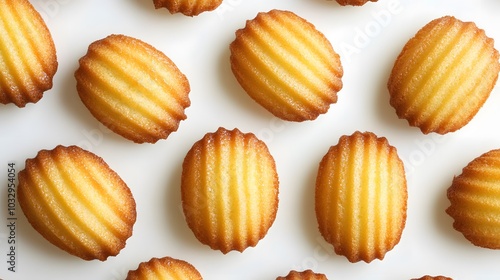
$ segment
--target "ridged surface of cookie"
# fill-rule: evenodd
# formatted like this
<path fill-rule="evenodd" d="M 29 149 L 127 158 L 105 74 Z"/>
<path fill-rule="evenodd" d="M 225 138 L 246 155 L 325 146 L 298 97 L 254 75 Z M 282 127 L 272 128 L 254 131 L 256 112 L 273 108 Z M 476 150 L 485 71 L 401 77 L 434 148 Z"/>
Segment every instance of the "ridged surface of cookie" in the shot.
<path fill-rule="evenodd" d="M 15 1 L 0 1 L 0 46 L 0 103 L 4 104 L 13 103 L 19 107 L 24 107 L 29 103 L 37 103 L 42 97 L 44 92 L 52 88 L 53 82 L 53 78 L 56 72 L 58 65 L 55 46 L 50 32 L 42 18 L 28 0 L 17 0 Z"/>
<path fill-rule="evenodd" d="M 427 275 L 420 278 L 416 278 L 411 280 L 453 280 L 453 279 L 448 277 L 442 276 L 431 276 Z"/>
<path fill-rule="evenodd" d="M 176 13 L 181 13 L 188 16 L 195 16 L 200 14 L 203 12 L 211 11 L 215 9 L 222 4 L 222 0 L 153 0 L 156 9 L 163 8 L 167 8 L 168 11 L 173 14 Z"/>
<path fill-rule="evenodd" d="M 361 6 L 367 3 L 368 2 L 376 2 L 379 0 L 336 0 L 340 5 L 344 6 L 348 5 L 355 6 Z"/>
<path fill-rule="evenodd" d="M 425 133 L 436 132 L 442 134 L 455 131 L 467 124 L 476 114 L 485 102 L 496 83 L 500 67 L 498 51 L 494 47 L 494 41 L 485 34 L 484 30 L 480 29 L 472 22 L 463 22 L 451 16 L 446 16 L 432 21 L 419 30 L 415 36 L 407 42 L 396 61 L 388 82 L 388 87 L 390 95 L 390 104 L 394 107 L 399 118 L 407 119 L 410 125 L 418 127 Z"/>
<path fill-rule="evenodd" d="M 276 280 L 326 280 L 328 279 L 325 274 L 316 273 L 311 270 L 307 270 L 300 272 L 293 270 L 286 276 L 282 277 L 277 277 Z"/>
<path fill-rule="evenodd" d="M 146 262 L 141 263 L 136 270 L 129 271 L 125 280 L 202 280 L 203 278 L 197 269 L 191 264 L 185 261 L 168 257 L 161 258 L 153 258 Z"/>
<path fill-rule="evenodd" d="M 130 190 L 122 179 L 99 157 L 92 153 L 75 146 L 58 146 L 52 150 L 41 150 L 34 159 L 27 159 L 25 169 L 19 173 L 18 200 L 22 210 L 30 224 L 44 237 L 53 244 L 71 254 L 86 260 L 98 259 L 104 262 L 109 256 L 116 256 L 125 245 L 127 239 L 131 236 L 136 217 L 135 201 Z"/>
<path fill-rule="evenodd" d="M 190 86 L 186 77 L 167 56 L 150 45 L 138 39 L 123 35 L 112 35 L 91 44 L 86 55 L 79 60 L 80 66 L 75 73 L 78 93 L 82 101 L 94 117 L 113 131 L 137 143 L 154 143 L 161 139 L 166 139 L 170 133 L 178 129 L 180 121 L 186 119 L 185 110 L 190 104 L 189 96 Z"/>
<path fill-rule="evenodd" d="M 214 133 L 208 133 L 191 148 L 184 159 L 181 183 L 182 203 L 186 221 L 196 237 L 200 242 L 224 253 L 234 250 L 241 252 L 247 248 L 255 246 L 264 237 L 275 220 L 278 204 L 278 177 L 274 160 L 266 145 L 252 133 L 243 133 L 237 129 L 231 130 L 220 128 Z"/>
<path fill-rule="evenodd" d="M 386 138 L 379 138 L 371 132 L 356 132 L 349 136 L 342 136 L 337 145 L 331 147 L 320 163 L 316 182 L 315 205 L 317 219 L 320 231 L 326 241 L 332 244 L 336 253 L 344 256 L 351 262 L 363 261 L 370 262 L 375 259 L 383 259 L 386 253 L 394 247 L 399 241 L 406 222 L 407 192 L 405 173 L 404 168 L 395 148 L 389 144 Z"/>
<path fill-rule="evenodd" d="M 470 162 L 462 171 L 460 175 L 454 178 L 452 184 L 447 192 L 448 199 L 450 200 L 451 204 L 446 211 L 454 220 L 453 227 L 460 232 L 472 243 L 477 246 L 493 249 L 500 249 L 500 150 L 491 150 Z"/>
<path fill-rule="evenodd" d="M 231 69 L 240 85 L 254 100 L 276 116 L 285 120 L 300 121 L 316 119 L 319 115 L 327 112 L 331 104 L 337 102 L 337 92 L 341 90 L 343 71 L 339 55 L 335 52 L 328 39 L 311 24 L 304 19 L 289 11 L 272 10 L 265 13 L 260 13 L 252 20 L 247 21 L 246 26 L 236 32 L 236 38 L 230 45 L 230 54 Z"/>

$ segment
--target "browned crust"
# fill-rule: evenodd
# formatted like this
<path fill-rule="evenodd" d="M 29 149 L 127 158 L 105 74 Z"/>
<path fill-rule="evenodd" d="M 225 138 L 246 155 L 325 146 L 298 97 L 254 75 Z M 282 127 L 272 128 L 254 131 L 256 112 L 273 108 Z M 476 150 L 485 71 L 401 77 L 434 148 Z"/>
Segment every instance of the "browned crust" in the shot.
<path fill-rule="evenodd" d="M 373 132 L 361 132 L 357 131 L 351 135 L 343 135 L 336 146 L 332 146 L 320 162 L 316 181 L 315 208 L 319 230 L 326 241 L 333 245 L 336 254 L 345 256 L 350 262 L 356 262 L 363 261 L 368 263 L 375 259 L 383 259 L 386 253 L 399 243 L 406 221 L 407 199 L 407 189 L 403 163 L 398 157 L 396 148 L 390 145 L 385 137 L 377 137 Z M 375 189 L 380 190 L 371 197 L 367 193 Z M 381 236 L 380 232 L 386 233 Z"/>
<path fill-rule="evenodd" d="M 500 149 L 495 149 L 485 153 L 474 159 L 463 168 L 462 173 L 454 178 L 451 185 L 447 191 L 447 196 L 450 201 L 450 206 L 446 209 L 446 213 L 454 219 L 453 226 L 455 230 L 462 233 L 464 237 L 476 246 L 492 249 L 500 249 L 500 227 L 498 222 L 500 219 L 500 200 L 497 195 L 500 191 Z"/>
<path fill-rule="evenodd" d="M 453 279 L 448 277 L 442 276 L 431 276 L 427 275 L 420 278 L 416 278 L 411 280 L 453 280 Z"/>
<path fill-rule="evenodd" d="M 445 16 L 433 20 L 420 29 L 406 44 L 396 60 L 387 84 L 390 95 L 390 105 L 394 107 L 399 118 L 406 119 L 411 126 L 419 127 L 424 134 L 433 132 L 444 134 L 458 130 L 471 121 L 487 99 L 496 83 L 500 69 L 499 54 L 495 48 L 493 39 L 486 36 L 484 30 L 480 29 L 472 22 L 463 22 L 451 16 Z M 459 50 L 464 44 L 467 52 L 451 55 L 452 51 Z M 473 56 L 472 49 L 478 50 L 475 59 L 464 60 L 468 57 Z M 438 68 L 452 63 L 456 64 L 442 70 Z M 488 62 L 479 67 L 479 60 Z M 460 96 L 456 93 L 460 89 L 464 89 Z M 429 59 L 430 54 L 435 55 L 436 59 Z M 438 93 L 444 89 L 447 94 Z M 468 41 L 467 36 L 472 36 L 472 40 Z M 472 48 L 472 46 L 480 46 L 480 48 Z"/>
<path fill-rule="evenodd" d="M 28 0 L 19 0 L 17 1 L 0 1 L 0 16 L 4 18 L 3 13 L 7 13 L 14 18 L 7 28 L 0 28 L 0 36 L 1 40 L 0 47 L 1 60 L 7 64 L 0 65 L 0 103 L 4 104 L 13 103 L 20 108 L 24 107 L 29 103 L 37 103 L 42 97 L 44 92 L 52 88 L 53 84 L 53 79 L 58 67 L 55 45 L 49 30 L 40 14 L 34 8 Z"/>
<path fill-rule="evenodd" d="M 293 270 L 292 271 L 291 270 L 287 276 L 285 276 L 277 277 L 276 280 L 326 280 L 328 279 L 325 274 L 317 273 L 316 273 L 311 270 L 307 270 L 300 272 Z"/>
<path fill-rule="evenodd" d="M 199 271 L 191 264 L 183 260 L 175 259 L 171 257 L 165 257 L 161 258 L 153 258 L 146 262 L 141 262 L 136 270 L 130 270 L 127 275 L 126 280 L 143 280 L 152 279 L 148 276 L 154 275 L 160 278 L 157 279 L 174 279 L 201 280 L 203 279 Z"/>
<path fill-rule="evenodd" d="M 274 115 L 285 120 L 298 122 L 315 119 L 328 111 L 331 104 L 337 103 L 337 94 L 343 87 L 342 79 L 343 69 L 339 56 L 335 51 L 327 38 L 311 23 L 290 11 L 274 9 L 268 12 L 261 12 L 253 19 L 247 21 L 245 27 L 235 32 L 235 39 L 230 45 L 230 57 L 231 69 L 236 79 L 243 89 L 252 99 Z M 279 29 L 284 29 L 294 34 L 294 38 L 283 38 Z M 311 70 L 317 79 L 314 83 L 310 77 L 301 76 Z M 314 56 L 322 56 L 320 60 L 313 60 L 305 54 L 310 53 Z M 275 40 L 272 41 L 261 38 L 262 34 L 266 34 Z M 268 50 L 281 50 L 279 54 L 272 53 Z M 291 61 L 300 60 L 292 66 Z M 268 57 L 265 62 L 261 56 Z M 311 61 L 315 61 L 316 64 L 311 66 Z M 306 62 L 300 61 L 306 58 Z"/>
<path fill-rule="evenodd" d="M 184 159 L 181 180 L 181 193 L 183 210 L 187 224 L 199 241 L 215 250 L 219 250 L 225 254 L 234 250 L 241 252 L 250 247 L 254 247 L 267 233 L 276 218 L 278 203 L 279 180 L 274 160 L 265 143 L 260 140 L 252 133 L 243 133 L 237 129 L 229 130 L 221 127 L 215 133 L 208 133 L 193 145 Z M 223 172 L 217 169 L 222 166 L 227 167 L 242 166 L 242 173 L 232 170 Z M 260 176 L 271 173 L 272 185 L 264 185 L 269 182 L 260 180 Z M 251 173 L 245 168 L 259 166 Z M 226 149 L 230 155 L 224 156 L 222 149 Z M 228 193 L 219 193 L 219 189 L 225 189 Z M 262 185 L 251 185 L 256 180 Z M 237 153 L 245 155 L 238 160 Z M 215 198 L 210 196 L 212 192 L 217 193 Z M 254 201 L 259 202 L 259 207 L 255 207 Z M 225 176 L 229 177 L 228 181 L 222 181 Z M 226 215 L 233 213 L 230 220 Z M 226 201 L 224 206 L 220 206 L 222 201 Z M 255 196 L 257 187 L 259 195 Z M 221 227 L 213 227 L 218 223 Z M 253 153 L 257 158 L 250 157 Z"/>
<path fill-rule="evenodd" d="M 138 39 L 119 34 L 113 34 L 90 44 L 87 53 L 79 61 L 80 66 L 75 73 L 77 91 L 81 100 L 95 118 L 111 130 L 127 139 L 139 143 L 154 143 L 161 139 L 165 139 L 173 132 L 177 130 L 181 121 L 187 118 L 184 111 L 190 104 L 189 94 L 190 86 L 188 79 L 166 55 L 152 46 Z M 129 92 L 115 89 L 118 82 L 134 89 Z M 119 58 L 110 62 L 106 56 L 107 51 Z M 127 77 L 116 71 L 123 71 L 128 67 L 134 67 L 126 71 Z M 99 65 L 105 70 L 98 70 L 94 65 Z M 155 71 L 152 67 L 158 65 L 162 67 Z M 166 103 L 162 100 L 167 97 L 172 99 Z M 108 80 L 104 74 L 113 77 Z M 140 79 L 145 74 L 147 78 Z M 168 79 L 162 78 L 168 74 Z M 147 106 L 153 107 L 151 110 Z"/>
<path fill-rule="evenodd" d="M 370 1 L 371 2 L 376 2 L 379 0 L 336 0 L 338 3 L 339 4 L 343 6 L 349 5 L 354 6 L 361 6 L 365 4 Z"/>
<path fill-rule="evenodd" d="M 26 160 L 25 169 L 19 172 L 19 183 L 17 192 L 19 204 L 28 221 L 33 227 L 38 232 L 52 244 L 69 253 L 85 260 L 92 260 L 97 259 L 103 261 L 110 256 L 116 256 L 121 249 L 125 247 L 126 241 L 132 234 L 134 224 L 136 220 L 136 206 L 135 201 L 129 188 L 116 172 L 112 170 L 102 158 L 92 153 L 75 146 L 64 147 L 60 145 L 52 150 L 40 150 L 35 158 Z M 53 190 L 52 184 L 62 184 L 53 175 L 59 176 L 68 171 L 62 162 L 71 161 L 83 173 L 71 174 L 71 177 L 61 177 L 68 185 L 62 186 L 68 190 L 72 188 L 79 188 L 83 186 L 75 186 L 71 180 L 78 180 L 77 176 L 90 176 L 94 174 L 89 167 L 99 169 L 99 176 L 104 176 L 107 180 L 120 195 L 121 199 L 118 212 L 125 225 L 116 230 L 112 233 L 116 238 L 108 242 L 104 240 L 99 240 L 99 236 L 94 236 L 97 240 L 98 246 L 87 247 L 84 240 L 73 232 L 73 228 L 66 228 L 67 223 L 63 221 L 63 217 L 53 207 L 60 207 L 62 197 L 54 200 L 53 195 L 49 195 Z M 92 226 L 85 225 L 83 231 L 92 232 Z M 91 183 L 85 188 L 93 188 L 95 183 Z M 85 206 L 92 208 L 89 204 Z M 87 191 L 82 187 L 83 192 Z"/>
<path fill-rule="evenodd" d="M 222 0 L 198 0 L 194 1 L 190 0 L 153 0 L 156 9 L 162 8 L 166 8 L 171 14 L 181 13 L 187 16 L 196 16 L 202 13 L 214 10 L 222 4 Z"/>

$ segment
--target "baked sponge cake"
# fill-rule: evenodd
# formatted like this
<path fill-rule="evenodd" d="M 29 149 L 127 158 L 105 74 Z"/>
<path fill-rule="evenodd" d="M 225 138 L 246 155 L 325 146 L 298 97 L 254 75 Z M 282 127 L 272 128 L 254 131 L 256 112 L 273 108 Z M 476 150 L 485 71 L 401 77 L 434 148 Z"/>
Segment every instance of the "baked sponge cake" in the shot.
<path fill-rule="evenodd" d="M 500 69 L 499 54 L 495 48 L 493 39 L 487 37 L 484 30 L 480 29 L 472 22 L 464 22 L 452 16 L 445 16 L 431 21 L 418 31 L 416 35 L 408 41 L 396 60 L 388 82 L 388 88 L 390 95 L 390 104 L 394 107 L 399 118 L 406 119 L 411 126 L 418 127 L 425 134 L 433 132 L 441 134 L 456 131 L 468 123 L 476 114 L 485 102 L 496 83 Z"/>
<path fill-rule="evenodd" d="M 126 280 L 199 280 L 203 279 L 199 271 L 191 264 L 183 260 L 175 259 L 171 257 L 164 257 L 162 258 L 153 258 L 146 262 L 140 263 L 137 269 L 129 271 L 127 275 Z"/>
<path fill-rule="evenodd" d="M 2 20 L 0 23 L 0 103 L 5 104 L 12 103 L 19 107 L 24 107 L 29 103 L 37 103 L 42 97 L 44 92 L 52 88 L 53 84 L 53 78 L 57 70 L 58 65 L 55 46 L 50 32 L 42 18 L 28 0 L 17 0 L 15 1 L 0 1 L 0 17 Z"/>
<path fill-rule="evenodd" d="M 125 245 L 127 240 L 132 234 L 133 226 L 136 220 L 136 206 L 135 201 L 130 190 L 123 180 L 99 156 L 75 146 L 58 146 L 52 150 L 41 150 L 34 158 L 26 160 L 25 169 L 19 172 L 18 199 L 19 204 L 28 221 L 33 227 L 37 231 L 52 244 L 69 253 L 85 260 L 105 260 L 109 257 L 117 255 Z"/>
<path fill-rule="evenodd" d="M 292 270 L 287 276 L 281 277 L 277 277 L 276 280 L 325 280 L 329 279 L 325 275 L 320 273 L 316 273 L 311 270 L 307 270 L 299 272 L 294 270 Z"/>
<path fill-rule="evenodd" d="M 471 161 L 468 165 L 463 168 L 462 173 L 454 178 L 452 183 L 447 192 L 447 196 L 451 204 L 445 211 L 454 219 L 453 226 L 455 229 L 463 234 L 466 239 L 476 246 L 493 249 L 500 249 L 500 154 L 500 150 L 496 149 L 485 153 Z"/>
<path fill-rule="evenodd" d="M 427 275 L 420 278 L 416 278 L 411 280 L 453 280 L 453 279 L 448 277 L 442 276 L 433 276 Z"/>
<path fill-rule="evenodd" d="M 383 259 L 386 253 L 392 249 L 399 241 L 406 222 L 407 198 L 407 188 L 404 167 L 394 147 L 389 144 L 386 138 L 377 136 L 370 132 L 356 132 L 349 136 L 342 136 L 337 145 L 331 147 L 320 163 L 316 181 L 315 204 L 315 210 L 320 232 L 327 242 L 332 244 L 336 253 L 344 256 L 351 262 L 365 261 L 370 262 L 375 259 Z"/>
<path fill-rule="evenodd" d="M 177 13 L 181 13 L 188 16 L 196 16 L 204 12 L 211 11 L 215 9 L 222 4 L 222 0 L 153 0 L 156 9 L 162 8 L 166 8 L 171 14 Z"/>
<path fill-rule="evenodd" d="M 161 139 L 166 139 L 170 134 L 178 129 L 180 121 L 186 119 L 185 110 L 190 104 L 189 94 L 190 86 L 186 77 L 166 55 L 152 46 L 138 39 L 123 35 L 114 34 L 90 44 L 88 51 L 79 61 L 80 66 L 75 73 L 78 94 L 84 104 L 96 119 L 113 131 L 122 136 L 137 143 L 154 143 Z"/>
<path fill-rule="evenodd" d="M 354 6 L 361 6 L 367 3 L 368 2 L 376 2 L 379 0 L 336 0 L 337 2 L 338 3 L 343 6 L 349 5 Z"/>
<path fill-rule="evenodd" d="M 321 114 L 326 113 L 332 103 L 337 102 L 337 92 L 341 90 L 343 71 L 339 55 L 335 51 L 326 37 L 316 29 L 314 25 L 290 11 L 272 10 L 268 12 L 261 12 L 254 19 L 247 21 L 245 27 L 236 31 L 236 38 L 230 45 L 230 60 L 232 72 L 239 83 L 249 96 L 273 114 L 282 119 L 292 121 L 302 121 L 315 119 Z"/>
<path fill-rule="evenodd" d="M 209 246 L 215 250 L 219 250 L 225 254 L 233 250 L 241 252 L 247 248 L 255 246 L 267 233 L 275 219 L 278 206 L 278 177 L 274 160 L 265 143 L 260 140 L 252 133 L 243 133 L 237 129 L 229 130 L 220 127 L 216 132 L 207 134 L 193 145 L 186 155 L 182 167 L 181 185 L 182 205 L 185 218 L 189 227 L 200 242 Z"/>

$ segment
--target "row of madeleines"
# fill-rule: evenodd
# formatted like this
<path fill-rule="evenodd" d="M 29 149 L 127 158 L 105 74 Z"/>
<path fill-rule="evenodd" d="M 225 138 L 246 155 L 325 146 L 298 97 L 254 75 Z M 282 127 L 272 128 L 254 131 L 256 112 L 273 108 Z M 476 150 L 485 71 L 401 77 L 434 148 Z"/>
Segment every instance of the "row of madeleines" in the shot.
<path fill-rule="evenodd" d="M 25 169 L 19 173 L 19 203 L 28 220 L 47 240 L 66 251 L 87 260 L 104 260 L 119 253 L 130 236 L 136 219 L 135 204 L 131 191 L 121 179 L 100 157 L 75 146 L 40 151 L 35 158 L 27 160 Z M 250 133 L 220 128 L 194 144 L 184 159 L 181 188 L 183 211 L 188 225 L 199 241 L 225 253 L 232 250 L 243 251 L 263 238 L 274 221 L 278 206 L 278 178 L 274 161 L 265 144 Z M 405 224 L 407 195 L 404 168 L 395 148 L 384 138 L 369 132 L 340 137 L 339 143 L 331 148 L 320 163 L 316 183 L 316 214 L 320 232 L 338 254 L 343 255 L 353 262 L 380 259 L 399 242 Z M 388 82 L 390 101 L 399 116 L 426 133 L 447 133 L 459 129 L 469 122 L 486 100 L 495 85 L 500 67 L 492 39 L 474 24 L 446 16 L 432 21 L 421 29 L 404 47 L 396 61 Z M 325 36 L 306 20 L 289 11 L 272 10 L 258 15 L 239 30 L 230 46 L 232 71 L 244 90 L 257 102 L 276 116 L 289 121 L 313 120 L 327 111 L 341 89 L 343 72 L 340 59 Z M 124 35 L 111 35 L 90 45 L 75 74 L 79 96 L 92 115 L 115 132 L 137 143 L 152 143 L 168 137 L 186 117 L 183 110 L 190 105 L 188 80 L 167 56 L 147 43 Z M 0 27 L 3 61 L 0 67 L 0 101 L 22 107 L 41 98 L 44 91 L 52 87 L 52 78 L 57 68 L 55 48 L 49 32 L 40 16 L 27 1 L 1 1 L 0 9 L 11 24 Z M 470 163 L 454 181 L 447 194 L 452 204 L 446 212 L 455 219 L 454 227 L 475 245 L 497 249 L 500 245 L 497 235 L 500 227 L 494 223 L 500 216 L 497 192 L 500 186 L 500 151 L 490 151 Z"/>
<path fill-rule="evenodd" d="M 125 246 L 127 239 L 131 237 L 136 219 L 136 203 L 128 186 L 99 156 L 76 146 L 58 146 L 52 150 L 42 150 L 33 158 L 26 161 L 25 169 L 19 172 L 18 200 L 23 212 L 34 229 L 54 245 L 85 260 L 104 260 L 119 253 Z M 195 142 L 187 153 L 182 164 L 181 185 L 181 201 L 186 223 L 200 242 L 225 254 L 231 251 L 243 251 L 258 244 L 273 224 L 278 208 L 279 181 L 274 159 L 264 142 L 251 133 L 220 128 Z M 399 242 L 406 222 L 407 192 L 404 168 L 395 148 L 384 138 L 369 132 L 356 132 L 340 138 L 338 143 L 330 148 L 319 164 L 315 189 L 315 210 L 320 232 L 327 242 L 332 244 L 335 252 L 353 262 L 381 259 Z M 500 172 L 500 150 L 494 150 L 476 159 L 464 169 L 463 174 L 455 178 L 449 190 L 451 205 L 446 211 L 455 218 L 456 229 L 476 245 L 491 248 L 498 248 L 500 240 L 492 229 L 500 215 L 499 198 L 492 198 L 491 183 Z M 196 269 L 187 262 L 166 257 L 162 259 L 153 258 L 129 273 L 129 279 L 142 279 L 153 272 L 168 275 L 198 275 L 194 279 L 202 279 Z M 300 278 L 277 278 L 282 279 L 326 279 L 326 276 L 307 272 L 290 272 Z M 478 204 L 477 196 L 485 196 Z"/>
<path fill-rule="evenodd" d="M 433 132 L 443 134 L 455 131 L 466 125 L 485 103 L 496 83 L 500 69 L 499 54 L 494 47 L 494 41 L 472 22 L 463 22 L 451 16 L 444 16 L 430 22 L 422 28 L 405 45 L 395 62 L 387 84 L 391 104 L 399 117 L 407 120 L 410 125 L 418 127 L 425 134 Z M 236 38 L 230 45 L 230 65 L 235 78 L 248 95 L 270 112 L 281 119 L 298 122 L 312 120 L 327 112 L 332 104 L 337 101 L 337 94 L 342 88 L 343 69 L 340 58 L 326 37 L 309 22 L 290 11 L 273 10 L 259 13 L 254 19 L 248 20 L 245 27 L 236 31 Z M 75 75 L 79 97 L 94 117 L 115 132 L 137 143 L 154 143 L 177 130 L 180 122 L 186 118 L 184 111 L 190 104 L 190 85 L 188 79 L 165 54 L 143 41 L 124 35 L 114 34 L 90 44 L 88 51 L 80 60 Z M 10 23 L 0 26 L 2 61 L 0 65 L 0 104 L 13 103 L 19 107 L 38 102 L 46 91 L 53 87 L 52 81 L 58 66 L 55 47 L 50 33 L 40 16 L 27 0 L 0 2 L 1 13 Z"/>

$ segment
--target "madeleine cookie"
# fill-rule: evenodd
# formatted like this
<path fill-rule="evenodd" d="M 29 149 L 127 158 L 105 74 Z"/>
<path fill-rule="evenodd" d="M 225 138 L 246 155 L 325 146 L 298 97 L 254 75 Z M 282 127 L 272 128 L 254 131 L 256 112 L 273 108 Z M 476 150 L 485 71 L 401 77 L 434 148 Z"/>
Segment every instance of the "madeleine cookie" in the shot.
<path fill-rule="evenodd" d="M 427 275 L 422 277 L 417 279 L 417 278 L 411 280 L 453 280 L 452 278 L 441 276 L 431 276 Z"/>
<path fill-rule="evenodd" d="M 368 2 L 376 2 L 379 0 L 336 0 L 340 5 L 344 6 L 348 5 L 355 6 L 361 6 L 367 3 Z"/>
<path fill-rule="evenodd" d="M 243 252 L 246 248 L 255 246 L 265 235 L 275 220 L 278 204 L 278 177 L 274 160 L 266 145 L 252 133 L 243 133 L 236 129 L 230 131 L 220 127 L 215 133 L 208 133 L 193 145 L 184 159 L 181 181 L 182 204 L 185 217 L 188 225 L 198 240 L 216 250 L 220 250 L 225 254 L 233 250 Z"/>
<path fill-rule="evenodd" d="M 277 277 L 276 280 L 327 280 L 327 279 L 326 275 L 318 273 L 315 273 L 311 270 L 307 270 L 300 272 L 294 271 L 290 271 L 290 272 L 287 276 L 283 277 Z"/>
<path fill-rule="evenodd" d="M 0 1 L 0 17 L 2 21 L 0 24 L 0 103 L 4 104 L 13 103 L 19 107 L 24 107 L 29 103 L 37 103 L 42 97 L 44 92 L 52 88 L 53 84 L 53 78 L 56 72 L 58 65 L 55 46 L 49 30 L 41 16 L 27 0 L 17 0 L 15 1 Z"/>
<path fill-rule="evenodd" d="M 230 45 L 230 57 L 231 69 L 239 83 L 252 99 L 276 116 L 282 119 L 292 121 L 302 121 L 315 119 L 321 114 L 326 113 L 332 103 L 337 102 L 337 92 L 341 90 L 343 71 L 339 55 L 335 52 L 327 38 L 310 23 L 293 13 L 288 11 L 273 10 L 266 13 L 260 13 L 252 20 L 247 21 L 246 26 L 236 32 L 236 38 Z"/>
<path fill-rule="evenodd" d="M 86 260 L 98 259 L 104 262 L 109 256 L 116 256 L 125 245 L 126 241 L 132 234 L 133 226 L 136 220 L 136 207 L 134 199 L 130 190 L 122 179 L 99 157 L 92 153 L 75 146 L 58 146 L 52 150 L 41 150 L 35 158 L 26 160 L 26 168 L 19 173 L 18 200 L 21 208 L 30 224 L 45 238 L 53 244 L 71 254 Z"/>
<path fill-rule="evenodd" d="M 167 8 L 169 12 L 173 14 L 176 13 L 181 13 L 188 16 L 195 16 L 200 14 L 200 13 L 213 10 L 220 6 L 223 0 L 153 0 L 156 9 L 163 8 Z"/>
<path fill-rule="evenodd" d="M 441 134 L 456 131 L 465 125 L 473 118 L 489 96 L 497 80 L 500 67 L 498 51 L 494 47 L 494 41 L 485 34 L 484 30 L 480 29 L 472 22 L 463 22 L 451 16 L 446 16 L 432 21 L 419 30 L 415 36 L 407 42 L 395 63 L 388 82 L 388 88 L 390 95 L 390 103 L 396 110 L 398 117 L 406 119 L 411 126 L 419 127 L 424 134 L 435 132 Z"/>
<path fill-rule="evenodd" d="M 407 199 L 407 191 L 405 173 L 402 161 L 398 157 L 396 149 L 389 144 L 386 138 L 379 138 L 371 132 L 356 132 L 350 136 L 342 136 L 337 145 L 331 147 L 320 163 L 316 182 L 315 205 L 317 219 L 320 231 L 326 241 L 332 244 L 336 253 L 344 256 L 351 262 L 365 261 L 370 262 L 376 258 L 380 259 L 399 242 L 406 221 Z"/>
<path fill-rule="evenodd" d="M 140 263 L 137 269 L 129 271 L 125 280 L 165 280 L 174 279 L 197 280 L 201 280 L 203 279 L 200 273 L 194 266 L 187 262 L 169 257 L 165 257 L 161 258 L 153 258 L 149 261 Z"/>
<path fill-rule="evenodd" d="M 447 192 L 447 196 L 451 204 L 445 211 L 454 219 L 453 226 L 456 230 L 462 233 L 464 237 L 476 246 L 494 249 L 500 249 L 500 150 L 492 150 L 471 161 L 462 171 L 460 175 L 454 178 L 452 184 Z"/>
<path fill-rule="evenodd" d="M 154 143 L 161 139 L 166 139 L 170 134 L 178 129 L 180 121 L 186 119 L 185 110 L 190 104 L 189 96 L 190 86 L 186 77 L 168 57 L 150 45 L 137 39 L 123 35 L 112 35 L 91 44 L 86 55 L 79 60 L 80 66 L 75 73 L 78 93 L 82 101 L 96 119 L 118 134 L 137 143 Z"/>

